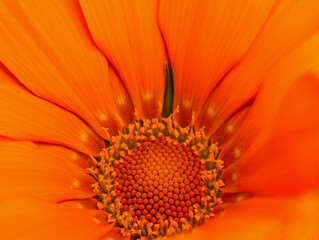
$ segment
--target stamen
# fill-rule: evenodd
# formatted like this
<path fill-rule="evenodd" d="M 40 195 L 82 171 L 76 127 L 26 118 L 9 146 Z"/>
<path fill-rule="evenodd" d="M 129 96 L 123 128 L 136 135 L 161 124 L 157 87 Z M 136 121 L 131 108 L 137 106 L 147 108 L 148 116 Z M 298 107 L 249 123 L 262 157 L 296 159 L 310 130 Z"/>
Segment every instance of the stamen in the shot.
<path fill-rule="evenodd" d="M 220 151 L 216 145 L 211 143 L 210 136 L 206 137 L 203 128 L 196 132 L 193 125 L 185 128 L 180 127 L 173 117 L 178 110 L 167 118 L 141 120 L 136 112 L 136 122 L 125 127 L 118 135 L 108 139 L 111 145 L 100 153 L 100 159 L 93 161 L 95 166 L 89 169 L 89 173 L 96 181 L 92 186 L 98 201 L 97 208 L 108 212 L 108 222 L 114 222 L 116 227 L 120 227 L 123 236 L 131 236 L 131 238 L 144 238 L 151 239 L 161 236 L 168 236 L 187 231 L 204 222 L 205 218 L 213 217 L 214 207 L 222 202 L 220 195 L 220 189 L 224 184 L 219 178 L 224 164 L 218 157 Z"/>

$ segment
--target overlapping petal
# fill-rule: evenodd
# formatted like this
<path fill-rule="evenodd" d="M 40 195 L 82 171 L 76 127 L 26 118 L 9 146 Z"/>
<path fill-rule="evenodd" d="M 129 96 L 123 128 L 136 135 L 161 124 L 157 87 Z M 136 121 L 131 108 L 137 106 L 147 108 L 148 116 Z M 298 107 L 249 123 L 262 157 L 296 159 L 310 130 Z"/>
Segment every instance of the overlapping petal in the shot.
<path fill-rule="evenodd" d="M 83 168 L 69 163 L 72 159 L 67 159 L 59 157 L 54 147 L 52 151 L 48 147 L 45 152 L 39 147 L 34 144 L 29 142 L 7 141 L 0 142 L 0 189 L 0 199 L 16 197 L 18 199 L 22 196 L 35 197 L 41 199 L 49 200 L 55 202 L 73 199 L 89 198 L 93 196 L 92 190 L 90 185 L 93 183 L 93 179 L 87 175 Z"/>
<path fill-rule="evenodd" d="M 319 50 L 319 34 L 317 33 L 310 38 L 293 51 L 292 51 L 283 59 L 271 68 L 268 74 L 264 77 L 263 82 L 257 97 L 242 125 L 229 142 L 223 146 L 225 155 L 225 159 L 230 163 L 237 159 L 241 156 L 250 145 L 259 135 L 263 134 L 265 140 L 265 136 L 271 134 L 273 130 L 272 128 L 276 121 L 276 117 L 280 112 L 280 107 L 282 107 L 282 102 L 293 84 L 302 79 L 307 79 L 306 76 L 310 75 L 319 76 L 319 56 L 317 53 Z M 306 119 L 312 118 L 315 112 L 309 112 L 307 116 L 302 116 Z M 285 123 L 288 125 L 292 124 L 295 119 L 290 119 Z M 308 97 L 306 93 L 304 97 Z M 299 105 L 295 107 L 300 107 Z"/>
<path fill-rule="evenodd" d="M 1 33 L 0 48 L 1 60 L 5 65 L 27 88 L 40 97 L 54 103 L 75 113 L 91 125 L 100 135 L 104 137 L 104 132 L 101 127 L 109 126 L 115 128 L 112 124 L 113 119 L 106 117 L 117 114 L 117 106 L 112 97 L 126 98 L 126 91 L 114 92 L 111 88 L 110 81 L 120 81 L 115 78 L 110 79 L 108 63 L 106 59 L 94 45 L 78 4 L 74 1 L 54 1 L 46 2 L 40 1 L 5 1 L 0 3 L 0 29 Z"/>
<path fill-rule="evenodd" d="M 182 1 L 172 1 L 166 0 L 160 2 L 159 20 L 160 26 L 166 43 L 174 74 L 174 86 L 175 96 L 174 105 L 180 107 L 180 115 L 179 120 L 183 126 L 190 122 L 193 110 L 197 116 L 210 93 L 216 86 L 221 79 L 239 63 L 240 63 L 269 16 L 274 4 L 274 0 L 259 1 L 190 1 L 186 4 Z M 224 93 L 225 98 L 229 95 Z"/>
<path fill-rule="evenodd" d="M 285 0 L 283 1 L 277 1 L 270 15 L 254 41 L 238 66 L 232 70 L 210 96 L 202 110 L 198 121 L 198 125 L 205 126 L 208 133 L 213 133 L 219 126 L 239 109 L 248 104 L 254 99 L 263 80 L 274 64 L 280 61 L 306 41 L 318 30 L 319 24 L 319 3 L 311 0 L 297 0 L 295 1 Z M 290 68 L 286 74 L 289 74 L 289 71 L 298 66 L 290 64 Z M 283 75 L 280 81 L 286 81 Z M 241 31 L 246 32 L 245 27 Z M 258 3 L 261 1 L 253 1 Z"/>
<path fill-rule="evenodd" d="M 238 161 L 238 185 L 239 191 L 268 193 L 278 195 L 299 193 L 306 191 L 319 189 L 319 164 L 318 160 L 319 152 L 319 115 L 318 111 L 319 101 L 319 77 L 305 76 L 292 86 L 280 107 L 278 116 L 275 119 L 275 124 L 266 141 L 263 136 L 254 141 L 251 147 L 251 150 Z M 262 145 L 259 141 L 265 141 Z"/>
<path fill-rule="evenodd" d="M 127 1 L 117 0 L 111 1 L 81 0 L 80 4 L 94 40 L 103 53 L 104 53 L 115 68 L 126 86 L 134 104 L 141 116 L 148 118 L 154 117 L 159 115 L 158 107 L 159 101 L 163 101 L 165 78 L 165 63 L 166 59 L 165 48 L 157 23 L 158 1 L 138 0 L 140 1 Z"/>
<path fill-rule="evenodd" d="M 59 204 L 55 204 L 27 198 L 22 198 L 18 199 L 0 200 L 0 220 L 1 224 L 0 226 L 1 238 L 6 239 L 46 239 L 50 240 L 61 239 L 81 239 L 85 240 L 90 239 L 99 239 L 105 235 L 112 227 L 112 225 L 106 225 L 104 220 L 106 215 L 101 211 L 93 210 L 83 210 Z"/>
<path fill-rule="evenodd" d="M 96 155 L 104 145 L 100 136 L 105 136 L 101 127 L 107 127 L 113 135 L 125 124 L 132 122 L 134 106 L 144 119 L 159 116 L 158 104 L 163 98 L 164 89 L 165 39 L 174 74 L 175 86 L 175 106 L 180 105 L 179 121 L 183 126 L 189 123 L 193 110 L 198 115 L 197 126 L 206 126 L 206 131 L 213 134 L 212 139 L 221 143 L 226 168 L 221 177 L 227 185 L 222 189 L 227 203 L 220 210 L 228 209 L 188 234 L 176 235 L 175 239 L 310 239 L 319 239 L 319 195 L 319 164 L 317 160 L 319 153 L 319 54 L 319 15 L 319 4 L 311 0 L 253 1 L 193 1 L 189 2 L 155 1 L 61 1 L 36 1 L 0 2 L 0 46 L 1 62 L 0 87 L 0 237 L 6 239 L 111 239 L 121 239 L 119 229 L 105 222 L 107 213 L 93 209 L 97 206 L 90 186 L 93 180 L 86 173 L 86 168 L 91 166 L 89 154 Z M 251 193 L 252 199 L 243 200 L 240 193 Z"/>
<path fill-rule="evenodd" d="M 92 165 L 92 161 L 91 157 L 85 154 L 79 152 L 75 150 L 58 145 L 54 145 L 45 143 L 35 143 L 37 147 L 39 147 L 41 150 L 55 159 L 59 159 L 65 163 L 66 164 L 70 165 L 71 167 L 75 167 L 81 169 L 81 170 L 85 170 Z"/>
<path fill-rule="evenodd" d="M 82 152 L 96 155 L 100 150 L 103 145 L 103 141 L 81 120 L 73 114 L 33 95 L 24 88 L 19 85 L 9 72 L 1 69 L 0 74 L 0 135 L 16 139 L 52 143 L 67 146 Z"/>
<path fill-rule="evenodd" d="M 319 211 L 319 198 L 318 194 L 309 194 L 291 198 L 255 198 L 237 203 L 220 216 L 216 216 L 204 225 L 197 228 L 190 234 L 185 234 L 177 237 L 174 239 L 182 240 L 205 239 L 215 238 L 218 239 L 227 239 L 250 240 L 258 239 L 262 240 L 271 239 L 275 240 L 286 239 L 292 240 L 307 239 L 315 239 L 319 237 L 319 232 L 317 227 L 319 223 L 319 219 L 318 215 Z"/>

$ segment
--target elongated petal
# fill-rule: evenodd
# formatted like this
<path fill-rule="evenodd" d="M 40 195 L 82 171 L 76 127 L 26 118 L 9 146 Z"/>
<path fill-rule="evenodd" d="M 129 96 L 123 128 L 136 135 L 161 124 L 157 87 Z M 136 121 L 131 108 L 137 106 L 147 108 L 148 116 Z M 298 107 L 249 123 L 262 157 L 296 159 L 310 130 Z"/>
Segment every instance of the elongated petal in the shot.
<path fill-rule="evenodd" d="M 123 85 L 114 69 L 110 67 L 109 72 L 109 80 L 110 78 L 109 86 L 110 92 L 108 98 L 110 102 L 109 107 L 110 108 L 109 115 L 106 116 L 106 120 L 108 120 L 106 125 L 109 129 L 111 134 L 114 135 L 118 134 L 118 130 L 122 130 L 123 124 L 131 124 L 134 120 L 134 107 L 131 99 L 126 89 Z"/>
<path fill-rule="evenodd" d="M 180 105 L 180 114 L 179 121 L 184 125 L 190 122 L 193 110 L 197 116 L 205 101 L 218 82 L 233 68 L 241 61 L 250 46 L 269 15 L 273 5 L 274 0 L 259 1 L 190 1 L 186 4 L 182 1 L 175 1 L 165 0 L 160 3 L 159 21 L 161 29 L 167 45 L 169 56 L 172 64 L 174 76 L 175 106 Z M 224 97 L 229 94 L 224 92 Z"/>
<path fill-rule="evenodd" d="M 315 76 L 319 76 L 319 56 L 317 53 L 319 50 L 319 34 L 317 33 L 293 51 L 287 56 L 275 65 L 272 68 L 265 77 L 264 82 L 255 101 L 240 128 L 224 147 L 225 158 L 230 163 L 239 158 L 249 147 L 256 137 L 262 134 L 271 134 L 273 125 L 276 117 L 280 112 L 280 107 L 283 107 L 282 102 L 292 85 L 299 80 L 310 74 Z M 314 113 L 309 112 L 309 116 L 303 116 L 306 118 L 311 118 Z M 291 124 L 296 119 L 290 119 L 287 123 L 287 125 Z M 306 93 L 304 97 L 308 97 Z"/>
<path fill-rule="evenodd" d="M 84 0 L 80 0 L 81 7 L 95 42 L 116 69 L 123 81 L 129 93 L 136 108 L 141 115 L 148 118 L 156 116 L 158 111 L 159 101 L 163 101 L 165 78 L 165 49 L 157 23 L 158 2 L 145 0 L 135 1 L 128 1 L 116 0 L 112 1 Z"/>
<path fill-rule="evenodd" d="M 0 43 L 1 60 L 5 65 L 27 88 L 40 97 L 63 107 L 78 115 L 87 122 L 103 137 L 104 133 L 102 128 L 111 124 L 105 116 L 116 114 L 116 106 L 111 96 L 119 94 L 110 88 L 108 63 L 106 59 L 94 45 L 78 4 L 74 1 L 66 1 L 62 0 L 45 2 L 40 0 L 34 1 L 7 1 L 0 3 L 0 32 L 1 36 Z M 112 81 L 120 81 L 113 78 Z M 124 96 L 120 93 L 119 98 Z"/>
<path fill-rule="evenodd" d="M 295 1 L 285 0 L 277 2 L 269 18 L 254 41 L 242 62 L 225 78 L 208 99 L 206 104 L 201 113 L 198 124 L 205 126 L 208 132 L 213 132 L 230 116 L 238 109 L 247 104 L 255 97 L 262 81 L 273 65 L 288 55 L 308 39 L 318 30 L 319 24 L 319 2 L 315 2 L 311 0 L 297 0 Z M 290 70 L 294 71 L 295 65 L 290 65 Z M 284 75 L 281 81 L 284 81 Z"/>
<path fill-rule="evenodd" d="M 23 196 L 35 197 L 52 201 L 62 201 L 70 199 L 92 198 L 93 194 L 90 186 L 94 180 L 86 174 L 85 170 L 77 166 L 72 166 L 67 162 L 72 160 L 58 157 L 54 152 L 47 149 L 44 151 L 33 143 L 27 142 L 16 142 L 11 141 L 7 142 L 0 142 L 0 166 L 0 199 L 4 198 L 15 197 L 19 198 Z M 55 154 L 54 158 L 51 154 Z"/>
<path fill-rule="evenodd" d="M 39 98 L 30 93 L 25 89 L 18 85 L 9 73 L 4 71 L 0 71 L 0 135 L 16 139 L 45 142 L 64 145 L 89 154 L 97 154 L 103 145 L 103 141 L 82 121 L 74 115 L 69 112 Z"/>
<path fill-rule="evenodd" d="M 227 139 L 228 141 L 237 131 L 240 127 L 250 109 L 250 107 L 246 107 L 238 112 L 234 115 L 225 121 L 216 132 L 212 135 L 212 139 L 213 141 L 218 143 L 221 148 L 223 147 L 223 144 L 227 143 Z"/>
<path fill-rule="evenodd" d="M 269 198 L 256 198 L 236 203 L 222 215 L 215 217 L 202 226 L 195 228 L 192 233 L 179 236 L 175 239 L 183 240 L 202 239 L 226 239 L 251 240 L 255 239 L 266 240 L 271 239 L 276 240 L 287 239 L 291 240 L 308 239 L 317 239 L 319 236 L 319 232 L 317 227 L 319 223 L 319 219 L 318 215 L 319 211 L 319 195 L 311 194 L 306 195 L 294 198 L 273 199 Z"/>
<path fill-rule="evenodd" d="M 73 168 L 74 167 L 79 169 L 85 172 L 87 168 L 92 167 L 92 160 L 90 156 L 79 152 L 75 150 L 68 148 L 62 146 L 44 143 L 36 143 L 36 146 L 40 148 L 46 154 L 50 155 L 53 158 L 61 160 L 64 163 L 68 165 Z"/>
<path fill-rule="evenodd" d="M 95 210 L 96 210 L 97 200 L 96 200 L 93 198 L 89 198 L 87 199 L 80 199 L 65 201 L 64 201 L 59 204 L 66 206 L 72 207 L 78 209 Z"/>
<path fill-rule="evenodd" d="M 305 76 L 293 85 L 283 102 L 279 110 L 279 114 L 275 119 L 275 124 L 270 134 L 262 135 L 254 141 L 251 147 L 247 152 L 238 162 L 238 178 L 237 182 L 239 191 L 257 192 L 265 194 L 285 195 L 289 194 L 293 194 L 309 190 L 315 190 L 319 189 L 319 164 L 318 160 L 319 152 L 319 115 L 318 111 L 319 103 L 319 77 Z"/>
<path fill-rule="evenodd" d="M 50 240 L 61 239 L 77 239 L 81 240 L 94 239 L 99 239 L 112 228 L 112 225 L 104 223 L 105 215 L 102 211 L 85 210 L 77 209 L 72 207 L 33 200 L 32 199 L 20 198 L 0 202 L 0 209 L 1 213 L 0 218 L 0 226 L 1 238 L 6 239 L 46 239 Z"/>

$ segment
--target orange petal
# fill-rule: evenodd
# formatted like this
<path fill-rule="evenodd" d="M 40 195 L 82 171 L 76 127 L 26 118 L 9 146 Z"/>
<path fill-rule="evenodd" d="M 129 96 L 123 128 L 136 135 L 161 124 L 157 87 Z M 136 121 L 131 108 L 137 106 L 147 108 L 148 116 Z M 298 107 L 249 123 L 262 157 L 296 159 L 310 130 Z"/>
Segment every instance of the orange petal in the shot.
<path fill-rule="evenodd" d="M 85 172 L 87 168 L 92 167 L 92 160 L 90 156 L 81 153 L 72 149 L 61 146 L 49 144 L 40 143 L 36 143 L 36 146 L 40 148 L 41 150 L 42 151 L 49 155 L 53 158 L 58 159 L 66 164 L 70 165 L 70 167 L 74 167 L 79 169 Z"/>
<path fill-rule="evenodd" d="M 104 116 L 113 115 L 112 109 L 115 105 L 111 95 L 116 94 L 110 90 L 108 62 L 95 46 L 88 31 L 80 9 L 75 1 L 51 1 L 47 3 L 38 0 L 36 1 L 7 1 L 0 4 L 1 28 L 0 50 L 1 60 L 10 71 L 29 89 L 38 96 L 63 107 L 78 115 L 87 122 L 103 137 L 104 133 L 101 127 L 110 124 Z M 119 81 L 113 77 L 112 81 Z"/>
<path fill-rule="evenodd" d="M 269 18 L 254 41 L 242 62 L 225 78 L 209 98 L 199 117 L 200 119 L 199 124 L 205 126 L 213 132 L 235 111 L 252 100 L 255 96 L 265 75 L 273 65 L 310 37 L 319 28 L 319 2 L 311 0 L 298 0 L 296 1 L 284 0 L 278 2 L 275 6 Z M 243 29 L 244 33 L 248 30 Z"/>
<path fill-rule="evenodd" d="M 237 162 L 234 163 L 228 166 L 224 169 L 220 177 L 225 185 L 222 189 L 222 192 L 225 193 L 237 193 L 239 192 L 238 185 L 238 167 Z"/>
<path fill-rule="evenodd" d="M 296 83 L 292 87 L 283 101 L 278 114 L 275 119 L 275 124 L 272 130 L 270 130 L 270 136 L 266 135 L 262 135 L 257 138 L 245 155 L 238 161 L 238 183 L 240 191 L 256 192 L 280 195 L 292 194 L 310 190 L 315 190 L 319 189 L 319 164 L 318 160 L 319 152 L 319 115 L 318 111 L 319 101 L 319 77 L 305 76 Z"/>
<path fill-rule="evenodd" d="M 131 237 L 129 236 L 123 237 L 120 231 L 121 228 L 114 228 L 108 232 L 103 238 L 100 239 L 103 240 L 131 240 Z"/>
<path fill-rule="evenodd" d="M 0 159 L 1 163 L 0 174 L 0 198 L 15 196 L 31 196 L 53 201 L 61 201 L 70 199 L 87 198 L 94 196 L 90 185 L 94 182 L 92 178 L 87 175 L 85 171 L 77 166 L 72 166 L 67 162 L 72 159 L 60 159 L 62 158 L 52 156 L 49 149 L 43 151 L 33 143 L 27 142 L 0 142 Z"/>
<path fill-rule="evenodd" d="M 240 127 L 246 116 L 250 108 L 251 107 L 246 107 L 238 112 L 222 124 L 218 130 L 212 135 L 212 139 L 215 143 L 216 142 L 222 147 L 223 144 L 231 137 L 235 134 Z"/>
<path fill-rule="evenodd" d="M 318 195 L 312 194 L 294 198 L 280 199 L 256 198 L 240 202 L 235 204 L 222 215 L 214 217 L 205 224 L 194 229 L 192 233 L 178 236 L 174 239 L 186 240 L 199 239 L 224 239 L 251 240 L 255 239 L 266 240 L 270 239 L 274 240 L 287 239 L 291 240 L 308 239 L 318 239 L 319 235 L 318 225 L 319 223 L 319 200 Z"/>
<path fill-rule="evenodd" d="M 163 101 L 164 91 L 164 78 L 165 70 L 164 66 L 166 58 L 165 53 L 165 49 L 157 23 L 157 13 L 158 1 L 111 1 L 81 0 L 80 2 L 84 15 L 96 44 L 107 57 L 118 72 L 124 83 L 131 97 L 133 102 L 141 116 L 150 118 L 155 116 L 158 111 L 159 101 Z"/>
<path fill-rule="evenodd" d="M 8 200 L 0 202 L 0 209 L 1 213 L 0 218 L 0 225 L 1 237 L 4 239 L 46 239 L 50 240 L 61 239 L 99 239 L 112 228 L 112 225 L 106 224 L 104 220 L 105 216 L 102 211 L 85 210 L 77 209 L 71 207 L 28 199 L 20 198 L 21 199 Z"/>
<path fill-rule="evenodd" d="M 61 202 L 60 204 L 65 206 L 72 207 L 78 209 L 95 210 L 97 209 L 97 200 L 96 200 L 93 198 L 89 198 L 87 199 L 80 199 L 65 201 Z"/>
<path fill-rule="evenodd" d="M 174 106 L 180 105 L 180 123 L 184 125 L 190 122 L 193 110 L 197 116 L 205 101 L 218 82 L 233 68 L 240 62 L 269 15 L 274 1 L 273 0 L 259 1 L 191 1 L 186 4 L 182 1 L 175 1 L 163 0 L 160 5 L 159 21 L 167 46 L 174 73 L 174 91 L 175 97 Z"/>
<path fill-rule="evenodd" d="M 107 126 L 111 135 L 115 135 L 118 134 L 118 130 L 122 130 L 123 126 L 123 122 L 126 125 L 134 121 L 134 108 L 131 99 L 122 83 L 114 69 L 110 67 L 109 76 L 110 81 L 109 86 L 110 92 L 109 96 L 110 103 L 115 103 L 109 105 L 111 115 L 107 116 L 107 120 L 110 118 L 114 126 L 110 125 L 110 120 Z"/>
<path fill-rule="evenodd" d="M 0 69 L 0 135 L 16 139 L 46 142 L 64 145 L 92 155 L 98 153 L 103 145 L 103 141 L 81 120 L 69 112 L 39 98 L 30 93 L 18 85 L 10 75 Z"/>
<path fill-rule="evenodd" d="M 279 113 L 284 98 L 291 86 L 302 77 L 308 73 L 312 73 L 319 76 L 319 56 L 317 53 L 319 50 L 319 34 L 318 32 L 275 65 L 272 68 L 265 77 L 264 82 L 255 101 L 240 128 L 224 147 L 223 151 L 225 154 L 224 158 L 230 163 L 241 157 L 258 135 L 263 134 L 268 134 L 272 133 L 272 127 L 276 117 Z M 289 123 L 293 120 L 292 118 Z"/>

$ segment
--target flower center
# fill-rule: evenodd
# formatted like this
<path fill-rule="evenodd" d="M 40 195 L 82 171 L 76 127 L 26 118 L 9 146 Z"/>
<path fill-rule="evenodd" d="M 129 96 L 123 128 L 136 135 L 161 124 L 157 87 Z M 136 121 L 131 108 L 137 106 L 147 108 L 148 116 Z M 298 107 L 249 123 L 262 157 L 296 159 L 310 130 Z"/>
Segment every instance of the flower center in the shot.
<path fill-rule="evenodd" d="M 211 143 L 210 138 L 205 136 L 203 129 L 194 132 L 194 126 L 182 128 L 170 117 L 142 121 L 138 120 L 124 129 L 118 136 L 110 138 L 110 146 L 101 152 L 99 161 L 95 160 L 95 166 L 89 170 L 96 181 L 92 186 L 98 201 L 98 208 L 107 212 L 109 222 L 114 222 L 116 227 L 120 227 L 122 235 L 134 238 L 146 237 L 151 239 L 161 236 L 169 236 L 179 232 L 186 231 L 203 222 L 205 218 L 213 216 L 213 207 L 221 203 L 220 192 L 223 182 L 219 179 L 223 162 L 218 159 L 219 150 L 216 145 Z"/>
<path fill-rule="evenodd" d="M 201 198 L 207 194 L 207 189 L 201 191 L 205 184 L 201 177 L 200 171 L 204 170 L 204 165 L 200 163 L 200 158 L 196 156 L 192 150 L 186 146 L 176 145 L 166 141 L 164 138 L 153 140 L 144 140 L 139 147 L 135 148 L 130 155 L 126 155 L 124 163 L 118 163 L 114 165 L 116 174 L 115 182 L 119 182 L 119 185 L 115 185 L 116 195 L 121 198 L 121 202 L 124 210 L 134 209 L 131 214 L 135 222 L 141 220 L 145 217 L 147 221 L 160 224 L 161 219 L 165 220 L 171 218 L 178 223 L 183 218 L 189 218 L 189 213 L 194 211 L 193 205 L 200 202 Z"/>

